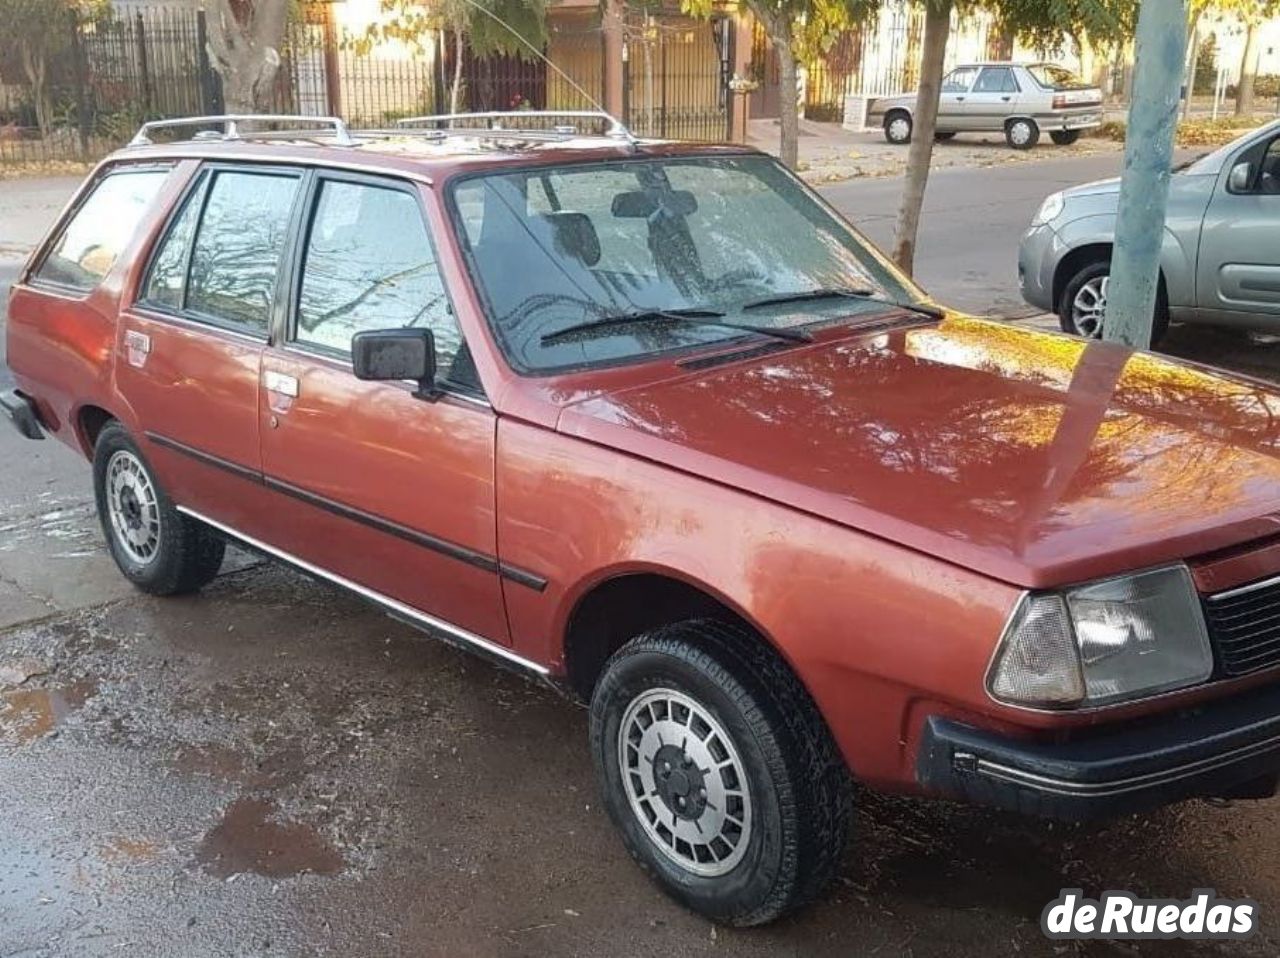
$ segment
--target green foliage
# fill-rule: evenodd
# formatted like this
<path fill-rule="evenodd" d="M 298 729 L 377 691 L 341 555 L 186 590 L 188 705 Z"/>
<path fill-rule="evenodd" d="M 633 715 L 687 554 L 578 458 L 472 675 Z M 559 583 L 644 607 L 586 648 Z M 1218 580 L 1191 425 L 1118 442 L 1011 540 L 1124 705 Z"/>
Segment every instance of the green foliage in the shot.
<path fill-rule="evenodd" d="M 1094 45 L 1109 45 L 1125 42 L 1135 35 L 1138 4 L 1132 0 L 994 0 L 988 6 L 995 7 L 1003 23 L 1032 45 L 1047 49 L 1059 48 L 1063 35 L 1077 38 L 1086 35 Z"/>
<path fill-rule="evenodd" d="M 473 52 L 478 56 L 513 55 L 523 59 L 536 59 L 535 51 L 542 51 L 547 43 L 546 20 L 546 0 L 382 0 L 382 10 L 387 16 L 386 22 L 371 24 L 365 37 L 355 38 L 357 47 L 366 47 L 381 39 L 397 39 L 422 48 L 436 30 L 444 29 L 465 35 Z"/>

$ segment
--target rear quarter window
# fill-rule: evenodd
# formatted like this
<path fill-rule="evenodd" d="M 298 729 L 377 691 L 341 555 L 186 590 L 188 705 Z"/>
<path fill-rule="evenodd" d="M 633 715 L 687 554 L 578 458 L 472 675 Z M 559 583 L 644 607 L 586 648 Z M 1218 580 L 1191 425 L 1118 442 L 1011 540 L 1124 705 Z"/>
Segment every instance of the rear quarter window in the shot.
<path fill-rule="evenodd" d="M 148 168 L 144 170 L 116 170 L 102 178 L 65 223 L 53 245 L 33 274 L 36 281 L 81 291 L 89 291 L 96 287 L 107 274 L 130 241 L 169 173 L 167 169 Z"/>

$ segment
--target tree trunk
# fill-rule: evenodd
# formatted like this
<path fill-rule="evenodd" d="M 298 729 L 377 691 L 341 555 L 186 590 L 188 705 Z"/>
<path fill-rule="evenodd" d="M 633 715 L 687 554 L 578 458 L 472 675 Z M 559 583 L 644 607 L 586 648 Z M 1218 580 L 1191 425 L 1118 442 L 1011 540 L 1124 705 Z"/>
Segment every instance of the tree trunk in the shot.
<path fill-rule="evenodd" d="M 35 111 L 37 124 L 42 138 L 48 138 L 51 132 L 51 105 L 46 80 L 47 73 L 46 62 L 43 51 L 34 48 L 31 43 L 23 42 L 21 48 L 23 67 L 31 88 L 33 106 Z"/>
<path fill-rule="evenodd" d="M 1251 19 L 1246 24 L 1246 36 L 1235 105 L 1235 116 L 1247 116 L 1253 114 L 1255 77 L 1259 59 L 1258 50 L 1258 36 L 1260 23 Z"/>
<path fill-rule="evenodd" d="M 1184 82 L 1186 92 L 1182 113 L 1184 118 L 1189 116 L 1194 93 L 1196 73 L 1200 51 L 1200 40 L 1198 32 L 1198 24 L 1201 17 L 1201 11 L 1197 9 L 1192 12 L 1189 25 L 1186 62 L 1188 66 Z"/>
<path fill-rule="evenodd" d="M 465 37 L 463 31 L 455 26 L 454 32 L 455 46 L 455 59 L 450 98 L 450 113 L 457 114 L 461 109 L 461 90 L 463 70 L 463 59 L 465 47 Z"/>
<path fill-rule="evenodd" d="M 270 106 L 273 80 L 281 61 L 279 52 L 289 8 L 289 0 L 207 0 L 208 45 L 211 62 L 222 78 L 225 107 L 229 113 L 259 113 Z"/>
<path fill-rule="evenodd" d="M 794 171 L 798 165 L 799 111 L 799 92 L 797 65 L 793 48 L 790 22 L 778 16 L 775 22 L 775 30 L 770 31 L 770 37 L 779 58 L 780 104 L 779 108 L 780 130 L 779 156 L 782 163 Z"/>
<path fill-rule="evenodd" d="M 949 33 L 952 0 L 933 0 L 927 8 L 924 29 L 921 74 L 906 173 L 896 226 L 893 259 L 905 273 L 912 275 L 919 222 L 931 163 L 946 47 Z"/>

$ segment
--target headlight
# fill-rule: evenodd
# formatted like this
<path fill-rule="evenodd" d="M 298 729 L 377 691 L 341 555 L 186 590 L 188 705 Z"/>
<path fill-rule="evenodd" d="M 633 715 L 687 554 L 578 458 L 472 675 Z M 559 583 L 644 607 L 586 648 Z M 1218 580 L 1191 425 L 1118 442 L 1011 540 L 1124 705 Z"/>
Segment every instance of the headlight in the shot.
<path fill-rule="evenodd" d="M 1032 227 L 1039 226 L 1049 223 L 1061 214 L 1065 206 L 1064 196 L 1060 191 L 1046 198 L 1032 220 Z"/>
<path fill-rule="evenodd" d="M 1018 705 L 1052 708 L 1093 706 L 1155 694 L 1205 681 L 1212 672 L 1213 660 L 1205 623 L 1189 572 L 1183 564 L 1110 579 L 1053 593 L 1031 594 L 1024 597 L 1008 623 L 989 678 L 990 693 L 1000 701 Z"/>

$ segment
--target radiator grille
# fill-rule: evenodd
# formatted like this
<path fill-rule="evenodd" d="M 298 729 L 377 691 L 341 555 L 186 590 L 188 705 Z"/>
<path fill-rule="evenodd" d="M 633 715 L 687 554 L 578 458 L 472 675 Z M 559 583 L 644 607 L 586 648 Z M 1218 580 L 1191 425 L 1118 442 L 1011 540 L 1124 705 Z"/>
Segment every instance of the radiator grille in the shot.
<path fill-rule="evenodd" d="M 1230 676 L 1243 675 L 1280 664 L 1280 577 L 1206 598 L 1204 603 L 1209 631 L 1223 674 Z"/>

